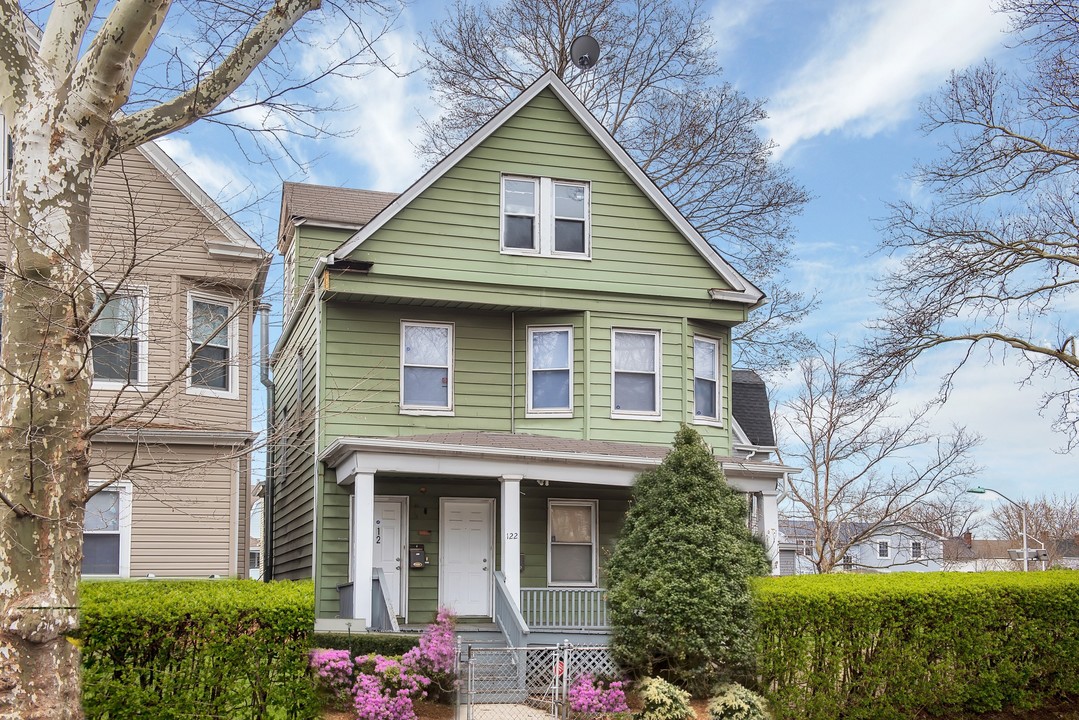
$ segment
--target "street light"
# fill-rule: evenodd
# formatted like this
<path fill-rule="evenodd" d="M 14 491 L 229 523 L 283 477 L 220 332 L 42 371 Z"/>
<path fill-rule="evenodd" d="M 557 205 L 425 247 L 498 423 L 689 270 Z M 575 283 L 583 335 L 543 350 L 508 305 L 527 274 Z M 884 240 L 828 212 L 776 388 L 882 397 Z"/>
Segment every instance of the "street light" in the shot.
<path fill-rule="evenodd" d="M 992 489 L 978 486 L 980 487 L 969 488 L 966 492 L 974 494 L 980 494 L 991 493 L 1005 500 L 1021 510 L 1021 518 L 1023 542 L 1023 568 L 1024 572 L 1028 571 L 1029 556 L 1027 534 L 1027 515 L 1025 505 L 1021 505 L 997 490 Z"/>

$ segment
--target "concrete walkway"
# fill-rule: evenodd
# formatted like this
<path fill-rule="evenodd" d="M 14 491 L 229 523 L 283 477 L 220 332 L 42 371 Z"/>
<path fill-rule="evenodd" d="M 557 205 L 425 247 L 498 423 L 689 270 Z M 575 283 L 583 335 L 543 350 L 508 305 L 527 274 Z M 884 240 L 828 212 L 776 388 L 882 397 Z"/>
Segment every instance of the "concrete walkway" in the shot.
<path fill-rule="evenodd" d="M 515 704 L 475 704 L 473 708 L 472 720 L 549 720 L 553 717 L 549 711 L 541 710 L 532 706 Z M 467 720 L 467 706 L 462 706 L 457 720 Z"/>

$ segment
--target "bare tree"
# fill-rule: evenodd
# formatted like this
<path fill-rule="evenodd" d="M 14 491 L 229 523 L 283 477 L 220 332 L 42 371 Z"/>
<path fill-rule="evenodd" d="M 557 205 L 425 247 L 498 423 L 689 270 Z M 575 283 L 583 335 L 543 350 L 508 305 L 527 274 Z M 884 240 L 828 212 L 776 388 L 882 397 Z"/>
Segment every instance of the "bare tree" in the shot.
<path fill-rule="evenodd" d="M 980 440 L 961 427 L 940 438 L 927 428 L 928 407 L 905 414 L 897 413 L 892 393 L 862 389 L 849 363 L 840 360 L 835 345 L 829 350 L 801 362 L 797 395 L 782 405 L 776 421 L 786 437 L 781 440 L 786 460 L 805 469 L 788 481 L 787 494 L 794 507 L 789 516 L 812 527 L 813 547 L 810 556 L 820 573 L 829 572 L 855 547 L 896 522 L 900 522 L 915 508 L 977 473 L 969 455 Z"/>
<path fill-rule="evenodd" d="M 97 280 L 95 267 L 118 259 L 94 257 L 90 240 L 91 189 L 100 170 L 126 151 L 210 116 L 225 122 L 221 113 L 265 103 L 281 112 L 284 92 L 305 86 L 321 74 L 346 71 L 368 58 L 359 14 L 349 17 L 339 5 L 333 28 L 358 35 L 357 53 L 328 54 L 328 64 L 301 77 L 309 68 L 273 50 L 287 36 L 303 42 L 302 17 L 320 7 L 319 0 L 279 0 L 251 3 L 196 3 L 174 8 L 168 0 L 116 0 L 99 12 L 97 2 L 71 2 L 46 5 L 0 0 L 0 105 L 14 148 L 6 208 L 8 252 L 3 282 L 3 336 L 0 363 L 0 718 L 73 718 L 81 716 L 78 650 L 64 638 L 77 628 L 77 584 L 81 562 L 84 509 L 92 491 L 88 487 L 91 439 L 138 415 L 150 415 L 169 390 L 153 391 L 131 406 L 119 402 L 103 415 L 90 411 L 89 338 L 110 290 Z M 119 473 L 137 471 L 138 457 L 125 461 L 113 458 Z M 317 124 L 303 125 L 303 105 L 293 106 L 292 121 L 313 131 Z M 307 41 L 334 43 L 311 27 Z M 369 3 L 356 2 L 353 11 L 361 14 Z M 118 253 L 119 260 L 140 257 L 133 252 Z M 176 371 L 187 372 L 190 357 Z"/>
<path fill-rule="evenodd" d="M 1046 494 L 1020 503 L 1026 510 L 1027 531 L 1030 538 L 1029 547 L 1032 550 L 1045 548 L 1048 567 L 1055 567 L 1068 552 L 1074 553 L 1079 542 L 1079 496 L 1059 493 L 1050 495 Z M 1002 538 L 1020 542 L 1022 535 L 1022 510 L 1009 502 L 1000 502 L 995 505 L 988 521 L 991 528 Z"/>
<path fill-rule="evenodd" d="M 1004 0 L 998 9 L 1012 14 L 1015 40 L 1027 63 L 1015 74 L 988 62 L 954 74 L 942 91 L 925 106 L 925 130 L 947 133 L 942 158 L 917 168 L 913 178 L 932 193 L 929 203 L 904 202 L 893 205 L 883 248 L 901 260 L 879 285 L 886 313 L 862 353 L 868 373 L 876 380 L 899 378 L 923 354 L 942 345 L 958 345 L 966 350 L 943 380 L 942 397 L 946 397 L 955 372 L 969 360 L 976 344 L 1019 357 L 1029 368 L 1027 382 L 1042 374 L 1054 380 L 1043 401 L 1056 409 L 1056 427 L 1065 433 L 1069 447 L 1079 441 L 1079 356 L 1075 350 L 1079 324 L 1070 308 L 1079 282 L 1079 221 L 1074 179 L 1079 160 L 1079 4 L 1074 0 Z"/>
<path fill-rule="evenodd" d="M 963 480 L 940 489 L 933 497 L 925 498 L 905 511 L 900 519 L 905 523 L 946 538 L 957 538 L 978 528 L 981 523 L 982 504 L 965 492 L 968 485 Z"/>
<path fill-rule="evenodd" d="M 786 287 L 781 274 L 791 261 L 791 221 L 809 197 L 771 157 L 772 144 L 758 136 L 756 126 L 766 117 L 763 101 L 745 96 L 721 79 L 703 0 L 529 0 L 491 5 L 457 0 L 445 19 L 437 20 L 423 41 L 433 94 L 445 112 L 435 122 L 426 124 L 423 151 L 432 161 L 443 157 L 545 71 L 555 71 L 704 236 L 767 292 L 771 301 L 736 330 L 741 364 L 765 370 L 786 366 L 809 350 L 809 343 L 795 328 L 814 302 Z M 575 37 L 588 33 L 601 44 L 599 65 L 584 73 L 571 63 L 570 46 Z"/>

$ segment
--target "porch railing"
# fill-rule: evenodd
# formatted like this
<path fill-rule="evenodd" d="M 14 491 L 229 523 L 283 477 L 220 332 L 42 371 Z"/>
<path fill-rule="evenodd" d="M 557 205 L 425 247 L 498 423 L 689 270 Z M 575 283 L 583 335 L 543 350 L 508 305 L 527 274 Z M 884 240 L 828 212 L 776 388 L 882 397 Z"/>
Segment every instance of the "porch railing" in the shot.
<path fill-rule="evenodd" d="M 387 595 L 388 588 L 384 572 L 380 567 L 373 568 L 371 589 L 372 595 L 372 617 L 369 624 L 372 629 L 379 632 L 399 632 L 399 627 L 394 611 Z"/>
<path fill-rule="evenodd" d="M 601 588 L 521 588 L 521 614 L 530 629 L 559 629 L 604 630 L 609 628 L 608 614 L 606 600 L 606 590 Z"/>
<path fill-rule="evenodd" d="M 495 621 L 505 637 L 509 647 L 518 647 L 526 645 L 526 640 L 529 633 L 529 628 L 516 605 L 506 585 L 503 572 L 495 571 Z"/>

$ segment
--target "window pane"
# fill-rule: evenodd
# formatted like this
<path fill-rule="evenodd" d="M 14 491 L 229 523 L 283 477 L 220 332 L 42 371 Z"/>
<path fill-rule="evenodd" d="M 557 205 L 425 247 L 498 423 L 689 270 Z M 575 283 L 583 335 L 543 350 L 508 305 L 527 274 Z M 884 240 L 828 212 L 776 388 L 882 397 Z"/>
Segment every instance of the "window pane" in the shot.
<path fill-rule="evenodd" d="M 695 415 L 699 417 L 713 418 L 717 417 L 716 408 L 716 386 L 715 382 L 707 379 L 696 378 L 694 382 L 695 396 Z"/>
<path fill-rule="evenodd" d="M 515 215 L 535 215 L 535 183 L 531 181 L 505 179 L 504 184 L 504 213 Z"/>
<path fill-rule="evenodd" d="M 229 390 L 229 349 L 207 346 L 195 353 L 191 365 L 191 385 L 225 390 Z M 192 352 L 198 346 L 192 345 Z"/>
<path fill-rule="evenodd" d="M 555 251 L 560 252 L 585 253 L 585 235 L 584 230 L 585 226 L 583 221 L 557 219 L 555 223 Z"/>
<path fill-rule="evenodd" d="M 616 410 L 647 412 L 652 412 L 656 411 L 655 400 L 655 376 L 650 374 L 616 373 L 615 378 L 614 397 Z"/>
<path fill-rule="evenodd" d="M 429 365 L 448 366 L 449 327 L 407 325 L 403 327 L 405 344 L 404 351 L 404 363 L 410 365 Z"/>
<path fill-rule="evenodd" d="M 404 404 L 411 406 L 448 407 L 448 378 L 446 368 L 405 367 L 404 372 Z"/>
<path fill-rule="evenodd" d="M 136 337 L 138 333 L 137 322 L 138 318 L 139 300 L 138 296 L 128 295 L 126 296 L 114 296 L 101 311 L 92 326 L 91 333 L 95 335 L 108 336 Z M 99 304 L 103 298 L 99 298 Z"/>
<path fill-rule="evenodd" d="M 569 332 L 564 330 L 557 331 L 538 331 L 532 333 L 532 368 L 537 369 L 561 369 L 569 367 Z"/>
<path fill-rule="evenodd" d="M 532 378 L 532 409 L 551 409 L 556 408 L 567 409 L 570 405 L 569 370 L 547 370 L 543 371 L 534 371 Z"/>
<path fill-rule="evenodd" d="M 504 246 L 508 248 L 523 249 L 534 249 L 534 217 L 525 217 L 505 216 L 505 231 Z"/>
<path fill-rule="evenodd" d="M 209 341 L 209 345 L 220 347 L 229 347 L 227 322 L 229 314 L 229 306 L 195 300 L 192 303 L 192 343 L 198 346 Z"/>
<path fill-rule="evenodd" d="M 615 333 L 614 343 L 615 347 L 615 369 L 642 372 L 655 372 L 655 336 L 650 334 L 626 333 Z"/>
<path fill-rule="evenodd" d="M 138 341 L 112 337 L 91 335 L 91 341 L 94 379 L 133 383 L 138 380 Z"/>
<path fill-rule="evenodd" d="M 694 373 L 695 377 L 713 380 L 717 380 L 716 367 L 717 369 L 716 356 L 716 344 L 706 341 L 694 340 Z"/>
<path fill-rule="evenodd" d="M 552 582 L 581 583 L 593 583 L 593 574 L 592 545 L 551 545 L 551 561 L 550 576 Z"/>
<path fill-rule="evenodd" d="M 89 575 L 120 575 L 120 537 L 118 533 L 110 534 L 92 534 L 86 533 L 84 537 L 84 554 L 81 573 Z"/>
<path fill-rule="evenodd" d="M 119 492 L 114 490 L 103 490 L 90 498 L 85 509 L 84 530 L 88 532 L 97 531 L 119 531 Z"/>
<path fill-rule="evenodd" d="M 574 185 L 554 184 L 555 200 L 555 216 L 561 218 L 575 218 L 581 220 L 585 219 L 585 188 Z"/>
<path fill-rule="evenodd" d="M 589 505 L 551 505 L 550 510 L 551 536 L 552 542 L 573 543 L 590 543 L 592 539 L 592 513 L 593 507 Z"/>

